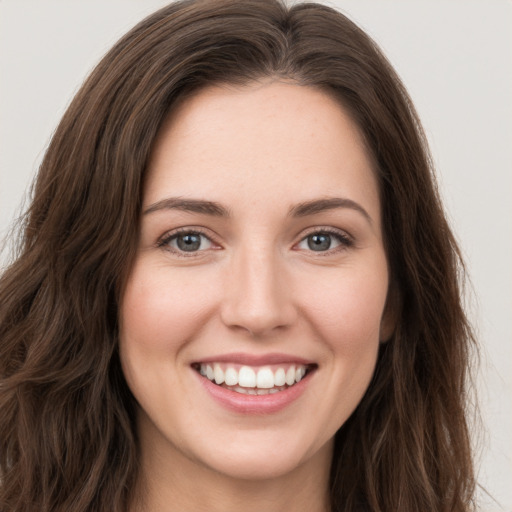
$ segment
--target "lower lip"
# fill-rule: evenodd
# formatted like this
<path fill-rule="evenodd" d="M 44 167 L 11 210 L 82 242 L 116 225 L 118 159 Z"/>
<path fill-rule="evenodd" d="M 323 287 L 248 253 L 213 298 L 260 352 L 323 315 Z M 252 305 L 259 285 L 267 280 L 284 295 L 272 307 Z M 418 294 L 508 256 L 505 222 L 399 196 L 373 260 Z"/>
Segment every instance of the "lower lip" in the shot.
<path fill-rule="evenodd" d="M 284 409 L 300 397 L 307 387 L 312 376 L 312 372 L 307 374 L 301 381 L 286 389 L 276 393 L 264 395 L 249 395 L 235 392 L 218 385 L 212 382 L 208 379 L 195 372 L 201 383 L 212 398 L 225 408 L 240 414 L 270 414 L 275 413 Z"/>

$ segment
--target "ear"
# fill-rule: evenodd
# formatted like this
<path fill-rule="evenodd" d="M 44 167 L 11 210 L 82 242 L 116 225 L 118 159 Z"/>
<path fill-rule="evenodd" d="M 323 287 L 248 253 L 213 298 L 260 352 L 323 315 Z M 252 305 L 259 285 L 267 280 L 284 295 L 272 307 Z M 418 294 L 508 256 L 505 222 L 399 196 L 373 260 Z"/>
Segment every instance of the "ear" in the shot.
<path fill-rule="evenodd" d="M 390 340 L 395 332 L 399 320 L 401 309 L 401 296 L 398 287 L 394 281 L 392 281 L 389 286 L 388 293 L 381 321 L 379 338 L 381 343 L 384 343 Z"/>

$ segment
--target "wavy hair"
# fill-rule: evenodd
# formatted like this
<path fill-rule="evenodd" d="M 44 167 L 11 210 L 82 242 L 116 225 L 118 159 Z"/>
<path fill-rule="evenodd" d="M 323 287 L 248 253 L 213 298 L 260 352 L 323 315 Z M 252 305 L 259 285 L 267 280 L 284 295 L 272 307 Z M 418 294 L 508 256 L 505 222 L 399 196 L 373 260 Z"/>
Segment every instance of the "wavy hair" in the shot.
<path fill-rule="evenodd" d="M 466 414 L 468 373 L 473 337 L 461 305 L 460 288 L 463 268 L 458 249 L 441 207 L 426 142 L 417 116 L 401 81 L 373 41 L 347 17 L 328 7 L 311 3 L 288 6 L 278 0 L 187 0 L 164 7 L 138 24 L 113 47 L 89 76 L 63 116 L 41 164 L 22 230 L 19 253 L 0 279 L 0 509 L 4 511 L 126 512 L 139 471 L 137 433 L 134 426 L 135 403 L 121 372 L 118 351 L 118 300 L 134 257 L 146 164 L 161 122 L 176 102 L 205 86 L 217 83 L 245 84 L 261 78 L 282 78 L 326 91 L 339 100 L 359 126 L 375 164 L 381 194 L 383 226 L 397 327 L 392 338 L 381 347 L 373 380 L 355 412 L 337 433 L 330 482 L 332 511 L 413 512 L 460 512 L 472 510 L 474 479 Z"/>

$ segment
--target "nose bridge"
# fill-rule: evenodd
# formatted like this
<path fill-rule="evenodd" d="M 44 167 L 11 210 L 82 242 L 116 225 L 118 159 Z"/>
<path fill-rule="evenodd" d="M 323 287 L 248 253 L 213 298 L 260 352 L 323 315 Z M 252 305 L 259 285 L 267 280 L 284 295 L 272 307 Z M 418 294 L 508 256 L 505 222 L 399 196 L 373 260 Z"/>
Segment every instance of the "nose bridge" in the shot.
<path fill-rule="evenodd" d="M 280 257 L 273 248 L 247 245 L 234 254 L 230 267 L 224 294 L 223 309 L 222 313 L 224 322 L 227 326 L 242 328 L 254 335 L 259 335 L 267 333 L 277 328 L 289 325 L 293 321 L 294 310 L 290 297 L 282 262 Z"/>

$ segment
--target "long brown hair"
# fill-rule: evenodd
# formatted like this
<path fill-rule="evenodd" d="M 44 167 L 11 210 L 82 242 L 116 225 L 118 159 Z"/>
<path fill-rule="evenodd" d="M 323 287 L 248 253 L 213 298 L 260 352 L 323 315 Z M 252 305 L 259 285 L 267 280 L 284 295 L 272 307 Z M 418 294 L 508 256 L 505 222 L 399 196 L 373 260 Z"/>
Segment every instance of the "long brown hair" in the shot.
<path fill-rule="evenodd" d="M 341 102 L 359 126 L 374 161 L 380 186 L 384 235 L 392 279 L 391 295 L 398 325 L 392 338 L 381 347 L 375 375 L 359 407 L 337 433 L 331 476 L 331 504 L 334 511 L 471 511 L 474 481 L 466 414 L 468 369 L 473 337 L 460 303 L 461 259 L 441 206 L 424 136 L 410 100 L 397 75 L 371 39 L 342 14 L 318 4 L 298 4 L 288 8 L 278 0 L 191 0 L 172 4 L 145 19 L 120 40 L 92 72 L 63 117 L 42 162 L 23 229 L 19 255 L 0 278 L 0 509 L 12 511 L 127 511 L 139 470 L 134 400 L 125 383 L 117 354 L 117 304 L 136 244 L 145 168 L 160 123 L 175 103 L 203 86 L 218 82 L 243 83 L 265 77 L 279 77 L 328 91 Z"/>

